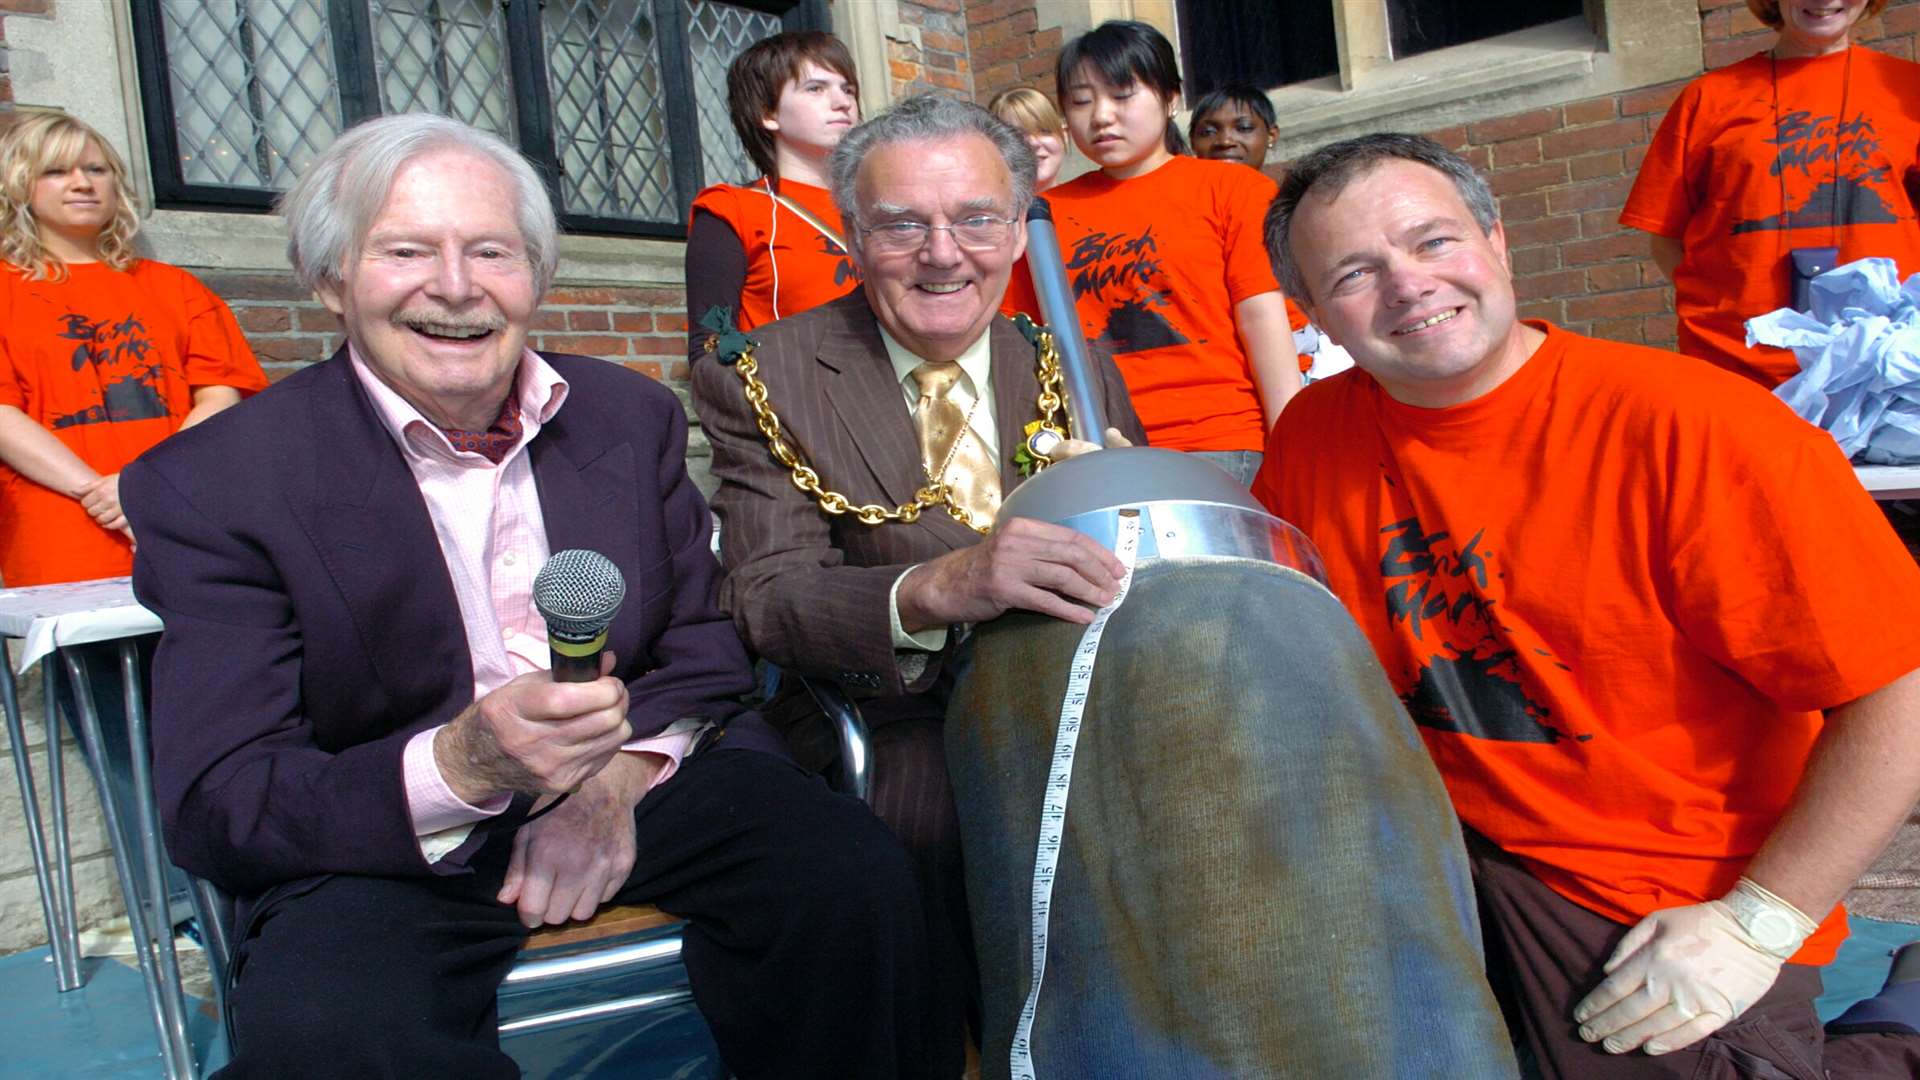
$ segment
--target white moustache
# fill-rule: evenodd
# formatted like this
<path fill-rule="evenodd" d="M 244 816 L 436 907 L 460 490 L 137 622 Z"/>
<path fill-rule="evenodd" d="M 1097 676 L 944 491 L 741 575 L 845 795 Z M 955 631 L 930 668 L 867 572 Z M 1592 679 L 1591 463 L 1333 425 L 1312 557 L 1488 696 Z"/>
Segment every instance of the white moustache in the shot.
<path fill-rule="evenodd" d="M 504 316 L 497 313 L 475 316 L 454 316 L 404 311 L 394 315 L 391 321 L 400 326 L 441 337 L 477 337 L 494 331 L 503 330 L 507 324 Z"/>

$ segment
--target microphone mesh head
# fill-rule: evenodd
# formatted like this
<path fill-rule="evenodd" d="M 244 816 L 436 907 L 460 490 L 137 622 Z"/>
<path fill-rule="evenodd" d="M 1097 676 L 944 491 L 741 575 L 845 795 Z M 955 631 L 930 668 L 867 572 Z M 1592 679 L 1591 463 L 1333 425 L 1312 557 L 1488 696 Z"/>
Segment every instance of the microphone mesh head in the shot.
<path fill-rule="evenodd" d="M 533 585 L 533 598 L 551 633 L 585 637 L 597 635 L 609 625 L 623 600 L 626 586 L 622 574 L 612 561 L 600 553 L 583 549 L 570 549 L 552 555 L 536 576 Z"/>

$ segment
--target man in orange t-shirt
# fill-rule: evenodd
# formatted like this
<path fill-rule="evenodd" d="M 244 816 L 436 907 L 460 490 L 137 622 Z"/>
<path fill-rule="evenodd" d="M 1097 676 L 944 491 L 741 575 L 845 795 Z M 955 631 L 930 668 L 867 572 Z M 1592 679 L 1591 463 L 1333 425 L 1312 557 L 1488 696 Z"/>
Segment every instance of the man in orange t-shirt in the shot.
<path fill-rule="evenodd" d="M 1794 355 L 1787 349 L 1746 344 L 1745 321 L 1791 304 L 1790 250 L 1835 246 L 1840 264 L 1871 256 L 1892 258 L 1903 277 L 1920 271 L 1920 225 L 1913 202 L 1920 169 L 1920 64 L 1856 47 L 1812 57 L 1760 54 L 1693 80 L 1669 109 L 1642 165 L 1619 221 L 1655 235 L 1655 255 L 1675 287 L 1679 352 L 1711 361 L 1772 388 L 1800 371 Z"/>
<path fill-rule="evenodd" d="M 1920 574 L 1828 438 L 1759 389 L 1695 361 L 1518 321 L 1505 244 L 1491 191 L 1466 163 L 1425 138 L 1385 134 L 1326 147 L 1294 166 L 1267 223 L 1283 285 L 1359 366 L 1306 388 L 1277 423 L 1265 468 L 1254 493 L 1318 544 L 1333 588 L 1368 635 L 1425 738 L 1469 835 L 1492 978 L 1511 1022 L 1549 1076 L 1695 1076 L 1703 1061 L 1748 1055 L 1772 1061 L 1787 1075 L 1816 1075 L 1772 1033 L 1780 1026 L 1818 1047 L 1818 970 L 1846 934 L 1839 898 L 1878 853 L 1920 793 L 1920 629 L 1887 624 L 1884 613 L 1920 607 Z M 1920 1062 L 1920 1034 L 1829 1041 L 1824 1063 L 1836 1075 L 1909 1075 Z"/>

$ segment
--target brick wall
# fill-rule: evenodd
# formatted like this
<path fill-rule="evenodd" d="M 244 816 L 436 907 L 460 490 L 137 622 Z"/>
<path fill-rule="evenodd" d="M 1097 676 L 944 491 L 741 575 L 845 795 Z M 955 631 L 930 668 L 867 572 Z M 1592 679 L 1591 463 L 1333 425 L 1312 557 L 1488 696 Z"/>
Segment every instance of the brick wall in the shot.
<path fill-rule="evenodd" d="M 591 286 L 560 286 L 551 290 L 534 318 L 530 343 L 538 349 L 594 356 L 613 361 L 684 391 L 687 379 L 685 299 L 681 290 Z M 233 308 L 235 315 L 270 378 L 275 380 L 330 355 L 343 340 L 339 320 L 298 284 L 290 274 L 239 273 L 203 270 L 198 275 Z"/>
<path fill-rule="evenodd" d="M 1671 347 L 1675 339 L 1672 291 L 1651 260 L 1647 233 L 1621 227 L 1617 220 L 1647 145 L 1684 82 L 1680 81 L 1618 95 L 1568 103 L 1429 133 L 1486 171 L 1502 207 L 1523 314 L 1608 339 Z M 1774 34 L 1751 16 L 1743 0 L 1700 0 L 1704 63 L 1710 70 L 1743 59 L 1770 46 Z M 1858 26 L 1855 41 L 1889 54 L 1912 60 L 1920 43 L 1920 0 L 1894 0 L 1881 15 Z"/>
<path fill-rule="evenodd" d="M 890 80 L 894 99 L 924 92 L 945 92 L 967 96 L 973 93 L 973 67 L 968 48 L 968 22 L 963 0 L 899 0 L 898 8 L 906 39 L 889 41 Z"/>
<path fill-rule="evenodd" d="M 1060 27 L 1039 30 L 1034 0 L 967 0 L 966 9 L 968 39 L 974 66 L 974 100 L 984 103 L 1001 91 L 1023 85 L 1035 87 L 1053 97 L 1053 68 L 1063 41 Z"/>

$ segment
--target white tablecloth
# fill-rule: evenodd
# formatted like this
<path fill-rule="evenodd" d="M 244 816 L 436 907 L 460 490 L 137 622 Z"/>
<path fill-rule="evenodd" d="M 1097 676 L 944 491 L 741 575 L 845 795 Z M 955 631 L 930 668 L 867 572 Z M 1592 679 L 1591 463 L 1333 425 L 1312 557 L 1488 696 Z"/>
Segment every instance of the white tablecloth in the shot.
<path fill-rule="evenodd" d="M 158 617 L 136 603 L 127 577 L 0 590 L 0 636 L 21 638 L 25 647 L 13 656 L 16 672 L 24 673 L 59 646 L 113 640 L 161 631 L 162 625 Z"/>
<path fill-rule="evenodd" d="M 1854 471 L 1868 491 L 1878 500 L 1908 499 L 1920 497 L 1920 466 L 1854 465 Z"/>

